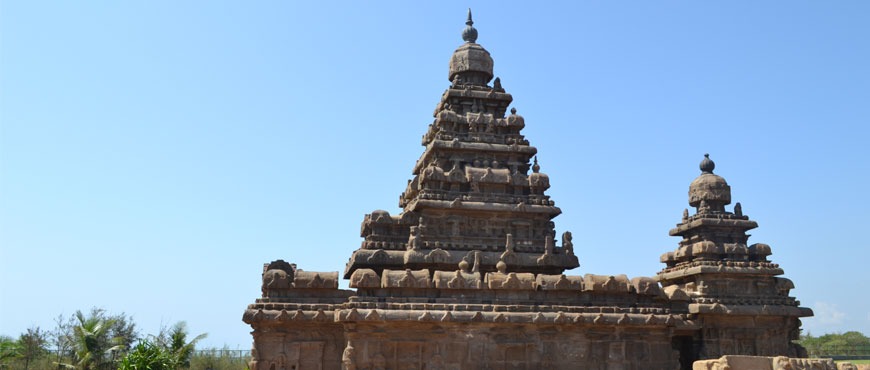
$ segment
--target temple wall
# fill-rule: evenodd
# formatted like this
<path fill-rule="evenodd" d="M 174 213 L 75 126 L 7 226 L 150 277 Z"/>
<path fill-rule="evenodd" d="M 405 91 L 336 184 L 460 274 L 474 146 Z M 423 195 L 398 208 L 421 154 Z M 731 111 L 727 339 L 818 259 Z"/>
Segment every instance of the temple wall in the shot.
<path fill-rule="evenodd" d="M 253 333 L 254 343 L 252 351 L 252 359 L 248 366 L 252 370 L 292 370 L 315 369 L 321 370 L 341 368 L 341 356 L 344 349 L 345 337 L 344 330 L 340 324 L 324 323 L 294 324 L 290 325 L 255 326 Z"/>
<path fill-rule="evenodd" d="M 576 369 L 674 369 L 678 363 L 678 354 L 672 350 L 667 330 L 626 330 L 610 328 L 569 327 L 532 325 L 464 324 L 426 324 L 410 323 L 391 325 L 355 325 L 348 329 L 347 337 L 354 349 L 355 355 L 352 359 L 357 369 Z"/>
<path fill-rule="evenodd" d="M 774 316 L 745 316 L 718 315 L 698 317 L 697 323 L 702 328 L 699 333 L 700 342 L 698 357 L 702 359 L 712 359 L 731 354 L 737 354 L 753 356 L 779 356 L 786 355 L 795 357 L 804 356 L 797 347 L 791 344 L 792 336 L 796 335 L 798 324 L 796 319 L 792 317 Z"/>

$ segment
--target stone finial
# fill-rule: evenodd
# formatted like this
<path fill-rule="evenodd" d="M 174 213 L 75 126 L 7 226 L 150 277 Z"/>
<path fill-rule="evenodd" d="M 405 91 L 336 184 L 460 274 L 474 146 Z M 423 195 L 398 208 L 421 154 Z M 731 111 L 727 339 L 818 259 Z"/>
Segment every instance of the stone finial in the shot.
<path fill-rule="evenodd" d="M 503 260 L 499 260 L 496 265 L 496 268 L 499 273 L 504 274 L 507 272 L 507 265 Z"/>
<path fill-rule="evenodd" d="M 510 112 L 512 113 L 510 114 L 516 115 L 517 109 L 514 107 L 512 107 Z"/>
<path fill-rule="evenodd" d="M 478 35 L 478 31 L 473 26 L 470 9 L 465 29 L 462 32 L 462 36 L 465 43 L 456 49 L 451 59 L 448 79 L 455 85 L 459 85 L 455 79 L 461 73 L 462 85 L 467 88 L 473 86 L 486 87 L 488 82 L 493 78 L 493 61 L 491 55 L 480 45 L 476 43 Z"/>
<path fill-rule="evenodd" d="M 702 173 L 708 173 L 712 174 L 714 169 L 715 169 L 715 163 L 711 160 L 709 158 L 709 154 L 705 153 L 704 156 L 705 157 L 701 162 L 699 166 Z"/>
<path fill-rule="evenodd" d="M 540 165 L 538 164 L 537 155 L 536 157 L 535 155 L 533 164 L 532 169 L 534 173 L 539 173 L 540 169 Z"/>
<path fill-rule="evenodd" d="M 473 23 L 471 10 L 469 7 L 468 11 L 468 15 L 466 23 L 466 28 L 462 31 L 462 39 L 468 43 L 475 43 L 477 39 L 478 35 L 478 31 L 473 27 Z"/>
<path fill-rule="evenodd" d="M 460 271 L 468 273 L 470 272 L 470 268 L 469 263 L 465 260 L 464 259 L 460 261 L 458 265 Z"/>

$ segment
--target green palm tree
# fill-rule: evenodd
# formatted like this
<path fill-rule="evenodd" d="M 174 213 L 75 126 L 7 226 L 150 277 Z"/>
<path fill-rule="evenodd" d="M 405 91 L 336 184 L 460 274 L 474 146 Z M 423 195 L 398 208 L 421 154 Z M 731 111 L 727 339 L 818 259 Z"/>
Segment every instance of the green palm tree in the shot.
<path fill-rule="evenodd" d="M 188 342 L 187 339 L 188 334 L 187 329 L 186 322 L 182 321 L 175 324 L 170 330 L 168 334 L 168 345 L 166 346 L 174 360 L 176 368 L 189 368 L 191 358 L 194 352 L 196 343 L 204 338 L 208 335 L 204 333 L 197 336 Z"/>
<path fill-rule="evenodd" d="M 77 311 L 74 317 L 78 321 L 73 329 L 74 335 L 73 341 L 74 343 L 75 364 L 61 364 L 66 367 L 84 370 L 88 370 L 99 368 L 104 361 L 106 354 L 123 349 L 123 345 L 117 344 L 120 338 L 111 338 L 107 344 L 104 339 L 108 334 L 110 327 L 114 324 L 114 320 L 101 317 L 98 315 L 84 316 L 81 311 Z"/>
<path fill-rule="evenodd" d="M 0 369 L 4 369 L 9 368 L 8 362 L 20 356 L 22 351 L 22 348 L 18 342 L 14 340 L 10 337 L 4 336 L 0 336 Z"/>

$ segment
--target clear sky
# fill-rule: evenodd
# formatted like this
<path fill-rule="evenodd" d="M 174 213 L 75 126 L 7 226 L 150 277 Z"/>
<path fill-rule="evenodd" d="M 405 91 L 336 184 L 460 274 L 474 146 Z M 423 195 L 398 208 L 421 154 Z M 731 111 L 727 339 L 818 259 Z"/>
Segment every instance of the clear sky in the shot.
<path fill-rule="evenodd" d="M 145 333 L 155 333 L 161 325 L 186 320 L 192 333 L 209 333 L 204 345 L 249 349 L 250 329 L 240 321 L 245 307 L 260 295 L 261 264 L 281 258 L 313 271 L 342 271 L 351 252 L 360 246 L 359 227 L 364 214 L 380 208 L 398 214 L 398 198 L 422 149 L 419 141 L 446 86 L 450 54 L 460 45 L 467 7 L 472 6 L 480 43 L 493 54 L 496 74 L 526 120 L 525 135 L 538 149 L 542 170 L 551 176 L 550 194 L 564 213 L 555 219 L 557 232 L 572 231 L 581 267 L 568 273 L 653 275 L 662 268 L 658 256 L 677 247 L 678 239 L 667 236 L 687 206 L 687 191 L 704 153 L 709 153 L 746 213 L 760 224 L 749 241 L 769 243 L 776 261 L 797 287 L 791 293 L 818 316 L 804 320 L 804 329 L 816 334 L 858 330 L 870 335 L 870 263 L 867 147 L 870 137 L 870 1 L 605 2 L 601 1 L 534 4 L 530 2 L 336 2 L 101 1 L 81 2 L 3 1 L 0 7 L 0 334 L 16 336 L 30 326 L 53 328 L 53 318 L 95 306 L 131 315 Z"/>

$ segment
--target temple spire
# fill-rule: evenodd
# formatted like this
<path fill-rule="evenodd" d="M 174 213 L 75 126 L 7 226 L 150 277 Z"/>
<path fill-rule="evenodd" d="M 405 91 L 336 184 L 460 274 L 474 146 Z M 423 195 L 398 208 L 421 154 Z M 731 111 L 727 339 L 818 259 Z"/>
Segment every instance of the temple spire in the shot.
<path fill-rule="evenodd" d="M 475 43 L 477 39 L 478 35 L 478 31 L 473 27 L 473 23 L 471 10 L 469 7 L 468 11 L 468 15 L 466 23 L 466 28 L 462 31 L 462 39 L 468 43 Z"/>

